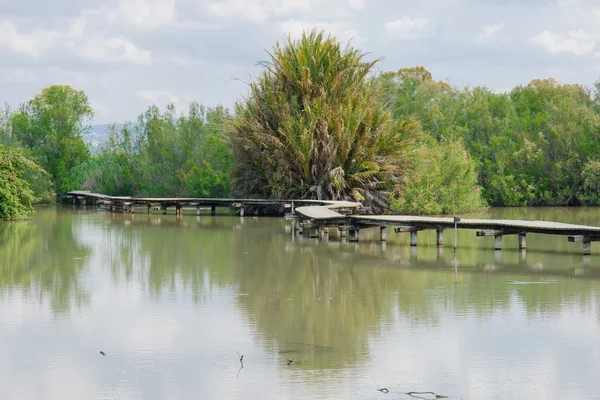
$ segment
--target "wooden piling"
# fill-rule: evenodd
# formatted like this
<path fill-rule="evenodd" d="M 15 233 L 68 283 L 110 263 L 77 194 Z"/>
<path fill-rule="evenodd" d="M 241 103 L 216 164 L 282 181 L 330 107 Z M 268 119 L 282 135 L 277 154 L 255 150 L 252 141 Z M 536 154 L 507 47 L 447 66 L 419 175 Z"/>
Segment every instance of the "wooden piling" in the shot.
<path fill-rule="evenodd" d="M 417 246 L 417 231 L 411 231 L 410 234 L 410 246 L 413 247 Z"/>
<path fill-rule="evenodd" d="M 215 216 L 216 214 L 216 207 L 217 206 L 213 205 L 211 207 L 211 216 Z"/>
<path fill-rule="evenodd" d="M 443 246 L 443 230 L 439 229 L 435 231 L 437 232 L 436 233 L 437 245 L 439 247 Z"/>
<path fill-rule="evenodd" d="M 385 226 L 381 226 L 380 229 L 380 241 L 385 242 L 387 239 L 387 227 Z"/>
<path fill-rule="evenodd" d="M 498 234 L 493 237 L 495 237 L 494 248 L 496 250 L 501 250 L 502 248 L 502 239 L 503 235 L 499 234 Z"/>
<path fill-rule="evenodd" d="M 526 248 L 526 234 L 524 233 L 519 233 L 518 236 L 518 245 L 520 250 L 525 250 Z"/>

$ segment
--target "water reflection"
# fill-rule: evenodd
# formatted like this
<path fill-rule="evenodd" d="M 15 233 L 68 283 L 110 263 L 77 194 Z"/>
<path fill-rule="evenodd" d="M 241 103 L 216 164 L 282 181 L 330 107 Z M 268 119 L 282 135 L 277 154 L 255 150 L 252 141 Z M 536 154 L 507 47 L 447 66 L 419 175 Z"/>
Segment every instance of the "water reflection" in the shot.
<path fill-rule="evenodd" d="M 382 395 L 373 389 L 384 386 L 396 391 L 426 389 L 460 397 L 479 398 L 493 388 L 507 398 L 534 393 L 524 380 L 502 388 L 493 377 L 533 374 L 534 380 L 556 379 L 556 392 L 571 398 L 581 389 L 600 390 L 593 380 L 540 367 L 532 373 L 529 368 L 560 358 L 563 366 L 584 362 L 596 366 L 598 322 L 599 255 L 581 257 L 580 249 L 561 237 L 529 235 L 527 251 L 518 251 L 516 238 L 506 238 L 502 252 L 493 251 L 493 238 L 475 238 L 474 231 L 459 231 L 457 255 L 453 254 L 450 234 L 445 247 L 437 248 L 435 232 L 419 232 L 419 247 L 410 247 L 408 234 L 388 233 L 388 243 L 380 243 L 378 229 L 361 231 L 361 243 L 348 243 L 333 230 L 320 240 L 297 235 L 293 223 L 282 219 L 111 214 L 80 209 L 68 212 L 54 208 L 40 211 L 31 222 L 0 225 L 0 316 L 10 323 L 0 328 L 0 352 L 16 367 L 0 366 L 0 387 L 10 386 L 13 394 L 47 372 L 53 358 L 42 356 L 38 346 L 50 346 L 51 356 L 70 369 L 56 378 L 63 381 L 79 371 L 83 397 L 165 398 L 171 395 L 220 398 L 260 392 L 262 398 L 294 397 L 365 398 Z M 514 216 L 594 224 L 593 212 L 554 210 L 531 217 L 526 209 L 502 211 Z M 43 312 L 32 312 L 11 323 L 18 300 L 52 307 L 53 319 L 65 322 L 59 326 L 43 322 Z M 95 360 L 101 345 L 108 355 L 101 365 Z M 58 385 L 50 398 L 68 398 Z M 246 355 L 241 372 L 237 351 Z M 411 387 L 391 386 L 394 379 Z M 582 346 L 572 349 L 573 339 Z M 21 398 L 36 397 L 27 392 Z M 576 390 L 567 382 L 577 382 Z"/>
<path fill-rule="evenodd" d="M 62 314 L 66 313 L 73 307 L 81 307 L 89 301 L 89 293 L 83 288 L 79 278 L 91 249 L 81 244 L 77 237 L 83 233 L 71 215 L 57 213 L 55 208 L 41 212 L 34 222 L 22 221 L 7 223 L 0 223 L 0 293 L 9 294 L 14 290 L 19 290 L 24 296 L 36 298 L 41 302 L 49 301 L 50 307 L 55 313 Z"/>

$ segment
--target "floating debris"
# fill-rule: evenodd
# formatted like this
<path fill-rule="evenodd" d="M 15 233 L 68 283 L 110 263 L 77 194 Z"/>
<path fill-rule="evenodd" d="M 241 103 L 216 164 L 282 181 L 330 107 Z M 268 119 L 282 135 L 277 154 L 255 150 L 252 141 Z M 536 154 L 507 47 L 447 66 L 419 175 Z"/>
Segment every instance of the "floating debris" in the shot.
<path fill-rule="evenodd" d="M 389 390 L 386 388 L 382 388 L 380 389 L 376 389 L 379 391 L 383 393 L 389 393 Z"/>
<path fill-rule="evenodd" d="M 99 352 L 102 356 L 106 356 L 105 352 L 101 351 Z"/>

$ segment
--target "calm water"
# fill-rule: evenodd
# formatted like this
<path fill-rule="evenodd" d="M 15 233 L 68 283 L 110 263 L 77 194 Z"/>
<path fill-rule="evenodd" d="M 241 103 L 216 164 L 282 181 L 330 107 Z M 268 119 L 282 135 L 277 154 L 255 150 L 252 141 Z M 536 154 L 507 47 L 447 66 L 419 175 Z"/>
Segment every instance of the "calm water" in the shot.
<path fill-rule="evenodd" d="M 592 258 L 581 256 L 581 244 L 568 243 L 565 237 L 528 235 L 526 255 L 517 250 L 517 237 L 507 237 L 502 253 L 493 252 L 493 238 L 476 238 L 474 231 L 459 231 L 457 260 L 452 252 L 452 231 L 447 231 L 443 251 L 435 248 L 435 232 L 420 233 L 417 251 L 408 247 L 409 235 L 389 232 L 387 245 L 381 245 L 375 232 L 361 231 L 361 244 L 341 243 L 333 233 L 327 241 L 292 236 L 290 221 L 274 218 L 207 216 L 117 215 L 91 209 L 40 208 L 32 221 L 0 224 L 0 399 L 204 399 L 208 398 L 285 399 L 411 399 L 403 392 L 432 391 L 457 399 L 592 399 L 600 396 L 600 244 L 592 244 Z M 600 209 L 497 209 L 490 212 L 493 217 L 551 220 L 600 225 Z M 244 369 L 240 369 L 238 352 L 244 355 Z M 384 386 L 391 391 L 386 395 L 375 390 Z M 298 362 L 287 366 L 288 357 Z"/>

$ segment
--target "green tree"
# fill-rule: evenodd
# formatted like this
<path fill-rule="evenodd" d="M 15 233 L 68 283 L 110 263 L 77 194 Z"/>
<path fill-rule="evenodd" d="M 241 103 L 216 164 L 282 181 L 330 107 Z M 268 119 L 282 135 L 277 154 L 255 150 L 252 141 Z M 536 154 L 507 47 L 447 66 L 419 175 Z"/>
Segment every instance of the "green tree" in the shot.
<path fill-rule="evenodd" d="M 361 201 L 375 211 L 387 208 L 389 193 L 393 191 L 403 175 L 409 146 L 418 129 L 418 124 L 399 120 L 394 121 L 381 105 L 381 88 L 378 82 L 367 77 L 379 60 L 367 62 L 364 54 L 349 46 L 344 46 L 334 38 L 314 31 L 294 42 L 290 37 L 283 46 L 277 43 L 270 54 L 271 61 L 261 63 L 263 71 L 250 86 L 250 94 L 237 108 L 231 131 L 231 140 L 236 161 L 233 171 L 233 183 L 238 192 L 280 198 L 338 199 Z"/>
<path fill-rule="evenodd" d="M 46 88 L 32 99 L 21 106 L 12 118 L 12 132 L 14 136 L 25 148 L 29 149 L 34 158 L 50 175 L 54 184 L 54 188 L 60 195 L 76 188 L 73 181 L 72 168 L 86 161 L 89 157 L 89 150 L 85 144 L 82 136 L 87 128 L 93 113 L 86 94 L 67 86 L 54 85 Z"/>
<path fill-rule="evenodd" d="M 486 206 L 480 195 L 481 188 L 477 184 L 477 175 L 473 164 L 469 159 L 466 151 L 459 141 L 439 143 L 433 141 L 433 143 L 425 143 L 416 150 L 417 154 L 413 161 L 400 195 L 392 203 L 391 208 L 393 212 L 408 214 L 441 214 L 456 213 L 479 210 Z"/>
<path fill-rule="evenodd" d="M 120 130 L 113 126 L 108 142 L 102 145 L 98 154 L 91 157 L 89 161 L 74 169 L 79 185 L 89 190 L 117 195 L 204 197 L 223 197 L 229 194 L 229 175 L 232 163 L 230 147 L 224 137 L 225 126 L 231 117 L 227 109 L 221 107 L 207 108 L 195 102 L 190 105 L 187 114 L 177 115 L 175 108 L 172 104 L 163 112 L 156 106 L 151 106 L 138 118 L 137 125 L 125 124 Z"/>
<path fill-rule="evenodd" d="M 32 204 L 35 200 L 34 194 L 29 185 L 23 178 L 23 174 L 27 169 L 40 170 L 37 165 L 18 152 L 0 145 L 0 220 L 9 220 L 23 218 L 33 213 Z"/>

